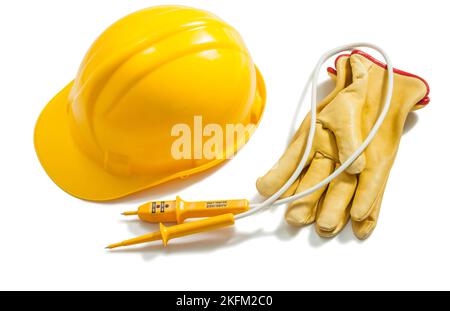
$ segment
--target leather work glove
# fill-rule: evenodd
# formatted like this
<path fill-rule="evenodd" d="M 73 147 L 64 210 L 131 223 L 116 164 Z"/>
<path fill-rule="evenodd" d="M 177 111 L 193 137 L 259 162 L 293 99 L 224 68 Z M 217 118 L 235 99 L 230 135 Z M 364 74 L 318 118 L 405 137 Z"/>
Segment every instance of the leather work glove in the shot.
<path fill-rule="evenodd" d="M 424 80 L 416 76 L 396 70 L 394 77 L 394 86 L 391 104 L 388 114 L 374 139 L 365 151 L 351 166 L 328 185 L 307 196 L 293 202 L 289 206 L 285 216 L 288 223 L 297 226 L 309 224 L 316 220 L 316 230 L 321 236 L 330 237 L 341 231 L 351 215 L 353 232 L 360 239 L 366 239 L 375 227 L 379 214 L 381 202 L 388 176 L 396 155 L 407 114 L 412 110 L 423 107 L 429 100 L 427 96 L 429 91 L 428 86 Z M 324 179 L 358 147 L 371 129 L 383 107 L 387 76 L 385 66 L 361 51 L 355 51 L 350 57 L 352 82 L 338 94 L 318 112 L 313 148 L 308 161 L 308 165 L 291 191 L 297 193 L 307 189 Z M 290 176 L 297 166 L 302 154 L 309 128 L 302 125 L 297 135 L 275 167 L 257 181 L 257 188 L 262 195 L 269 195 L 275 192 Z M 340 68 L 337 66 L 338 77 Z"/>

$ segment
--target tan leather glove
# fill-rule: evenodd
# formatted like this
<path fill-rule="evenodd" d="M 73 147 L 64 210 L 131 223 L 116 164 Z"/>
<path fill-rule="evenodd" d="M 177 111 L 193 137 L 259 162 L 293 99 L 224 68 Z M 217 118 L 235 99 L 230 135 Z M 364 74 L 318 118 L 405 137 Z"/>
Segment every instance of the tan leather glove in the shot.
<path fill-rule="evenodd" d="M 421 107 L 428 102 L 428 86 L 422 79 L 396 70 L 394 81 L 394 90 L 390 110 L 375 138 L 366 150 L 347 170 L 332 181 L 330 185 L 290 204 L 286 214 L 286 219 L 291 225 L 299 226 L 311 223 L 317 218 L 316 229 L 321 236 L 334 236 L 343 228 L 351 214 L 353 221 L 353 229 L 356 236 L 361 239 L 365 238 L 373 231 L 378 217 L 382 196 L 389 172 L 394 160 L 407 114 L 412 109 Z M 384 102 L 383 96 L 387 74 L 382 64 L 362 52 L 357 51 L 350 58 L 351 70 L 353 79 L 351 84 L 344 89 L 318 113 L 318 122 L 309 164 L 300 177 L 295 189 L 296 193 L 306 190 L 326 177 L 356 149 L 367 135 L 376 120 Z M 297 136 L 275 167 L 257 181 L 257 188 L 262 194 L 269 195 L 277 190 L 276 185 L 282 186 L 298 164 L 309 129 L 302 125 Z M 296 140 L 300 146 L 293 151 Z M 338 74 L 341 68 L 337 67 Z M 284 162 L 290 162 L 289 166 Z"/>

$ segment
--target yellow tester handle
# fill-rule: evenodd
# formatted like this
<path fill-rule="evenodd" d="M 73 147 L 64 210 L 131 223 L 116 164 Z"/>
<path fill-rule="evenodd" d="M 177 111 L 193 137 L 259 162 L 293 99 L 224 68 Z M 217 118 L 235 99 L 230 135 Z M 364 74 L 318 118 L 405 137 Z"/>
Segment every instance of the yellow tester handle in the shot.
<path fill-rule="evenodd" d="M 234 215 L 230 213 L 221 215 L 190 222 L 185 223 L 167 227 L 160 223 L 160 230 L 164 246 L 166 246 L 169 240 L 175 238 L 198 233 L 232 225 L 234 224 Z"/>
<path fill-rule="evenodd" d="M 245 199 L 231 200 L 222 200 L 206 201 L 188 202 L 183 200 L 177 195 L 176 200 L 162 201 L 152 201 L 139 206 L 138 211 L 122 213 L 125 215 L 138 215 L 141 220 L 152 223 L 171 222 L 183 223 L 185 219 L 192 218 L 199 218 L 215 216 L 230 213 L 235 215 L 249 210 L 249 201 Z"/>
<path fill-rule="evenodd" d="M 160 227 L 160 231 L 155 232 L 131 239 L 127 240 L 107 246 L 109 249 L 126 246 L 144 243 L 159 240 L 163 241 L 164 246 L 168 245 L 168 241 L 174 238 L 180 237 L 224 227 L 229 226 L 234 224 L 234 214 L 229 213 L 221 215 L 176 225 L 166 227 L 161 222 Z"/>

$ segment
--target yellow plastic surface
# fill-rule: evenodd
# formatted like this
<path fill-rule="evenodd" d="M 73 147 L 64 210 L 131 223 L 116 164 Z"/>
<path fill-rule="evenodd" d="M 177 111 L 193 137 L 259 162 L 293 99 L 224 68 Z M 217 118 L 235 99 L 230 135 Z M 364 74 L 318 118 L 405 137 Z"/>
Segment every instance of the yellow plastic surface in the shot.
<path fill-rule="evenodd" d="M 226 124 L 258 124 L 264 109 L 265 93 L 263 80 L 238 32 L 213 14 L 198 9 L 176 6 L 161 6 L 138 11 L 120 20 L 107 29 L 95 42 L 89 50 L 80 67 L 77 77 L 49 102 L 38 119 L 35 130 L 35 148 L 40 161 L 48 174 L 57 185 L 67 192 L 79 198 L 98 201 L 115 199 L 169 180 L 187 176 L 213 167 L 238 150 L 245 142 L 246 138 L 237 141 L 228 148 L 224 148 L 222 157 L 212 158 L 174 160 L 171 154 L 171 146 L 175 139 L 171 134 L 172 127 L 177 124 L 186 124 L 193 129 L 194 116 L 202 116 L 204 124 L 218 123 L 224 130 Z"/>
<path fill-rule="evenodd" d="M 164 246 L 167 245 L 169 240 L 180 237 L 194 234 L 206 231 L 214 230 L 220 228 L 232 225 L 234 225 L 234 214 L 224 214 L 222 215 L 216 216 L 199 220 L 176 225 L 168 227 L 164 226 L 161 222 L 160 226 L 160 230 Z"/>
<path fill-rule="evenodd" d="M 162 201 L 151 201 L 140 206 L 136 212 L 125 212 L 124 215 L 138 215 L 141 220 L 152 223 L 173 222 L 182 223 L 185 219 L 192 218 L 198 218 L 215 216 L 230 213 L 235 215 L 249 210 L 249 201 L 245 199 L 233 200 L 224 200 L 204 201 L 188 202 L 183 200 L 177 195 L 176 200 Z"/>
<path fill-rule="evenodd" d="M 162 240 L 165 247 L 167 245 L 169 240 L 180 237 L 217 229 L 224 227 L 234 225 L 234 215 L 230 213 L 194 221 L 167 227 L 160 223 L 160 231 L 153 232 L 142 236 L 109 245 L 107 248 L 110 249 L 132 245 L 150 242 L 158 240 Z"/>

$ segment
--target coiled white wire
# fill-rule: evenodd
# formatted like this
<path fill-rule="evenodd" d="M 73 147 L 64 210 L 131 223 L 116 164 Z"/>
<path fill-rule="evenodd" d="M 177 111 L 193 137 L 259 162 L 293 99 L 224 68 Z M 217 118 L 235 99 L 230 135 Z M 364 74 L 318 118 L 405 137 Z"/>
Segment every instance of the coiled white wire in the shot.
<path fill-rule="evenodd" d="M 325 186 L 349 167 L 356 158 L 364 151 L 375 136 L 378 130 L 382 124 L 389 110 L 393 89 L 393 84 L 394 74 L 391 62 L 387 54 L 379 47 L 370 43 L 361 42 L 346 45 L 330 50 L 321 56 L 315 68 L 312 73 L 310 78 L 305 85 L 303 92 L 304 95 L 311 83 L 311 123 L 304 153 L 296 169 L 291 176 L 286 182 L 278 191 L 261 203 L 251 204 L 251 209 L 244 213 L 236 215 L 234 219 L 240 219 L 254 214 L 261 210 L 270 206 L 274 206 L 291 202 L 308 195 Z M 312 187 L 297 194 L 278 200 L 278 199 L 292 184 L 298 178 L 304 167 L 311 151 L 315 130 L 316 123 L 317 91 L 317 86 L 320 70 L 323 64 L 329 59 L 335 55 L 347 51 L 352 51 L 357 48 L 365 47 L 373 49 L 379 52 L 383 57 L 387 65 L 388 79 L 388 85 L 386 97 L 383 109 L 374 125 L 366 138 L 356 151 L 331 174 L 326 178 Z M 304 100 L 300 100 L 298 111 L 299 111 Z"/>

